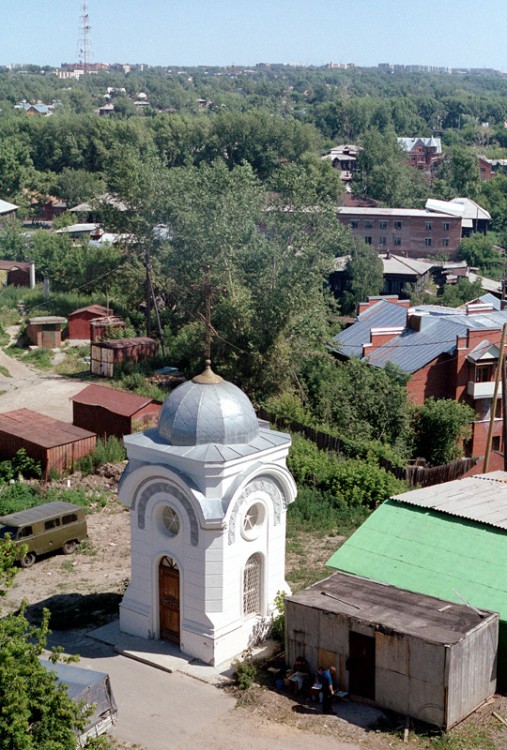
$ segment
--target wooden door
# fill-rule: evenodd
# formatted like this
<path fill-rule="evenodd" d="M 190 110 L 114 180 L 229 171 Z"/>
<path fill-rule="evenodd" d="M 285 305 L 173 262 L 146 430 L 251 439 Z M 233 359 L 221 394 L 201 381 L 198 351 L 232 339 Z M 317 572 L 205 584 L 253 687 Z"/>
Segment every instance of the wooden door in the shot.
<path fill-rule="evenodd" d="M 349 657 L 347 666 L 349 671 L 349 692 L 353 695 L 373 700 L 375 699 L 375 638 L 354 632 L 349 632 Z"/>
<path fill-rule="evenodd" d="M 159 597 L 160 619 L 160 638 L 179 644 L 180 634 L 180 622 L 179 571 L 174 561 L 168 557 L 164 557 L 161 561 L 159 567 Z"/>

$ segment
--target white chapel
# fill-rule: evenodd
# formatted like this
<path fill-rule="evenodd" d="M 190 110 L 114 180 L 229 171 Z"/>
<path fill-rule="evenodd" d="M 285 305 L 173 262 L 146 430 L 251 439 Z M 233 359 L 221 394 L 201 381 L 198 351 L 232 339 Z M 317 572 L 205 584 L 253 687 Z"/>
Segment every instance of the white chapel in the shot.
<path fill-rule="evenodd" d="M 296 485 L 285 464 L 291 438 L 260 423 L 248 398 L 239 388 L 214 373 L 208 359 L 203 373 L 177 387 L 163 403 L 157 428 L 124 437 L 129 461 L 120 483 L 119 498 L 131 511 L 131 580 L 120 606 L 120 630 L 149 639 L 165 639 L 178 645 L 183 653 L 215 666 L 229 660 L 265 637 L 275 610 L 276 594 L 289 591 L 284 577 L 286 511 L 296 495 Z"/>

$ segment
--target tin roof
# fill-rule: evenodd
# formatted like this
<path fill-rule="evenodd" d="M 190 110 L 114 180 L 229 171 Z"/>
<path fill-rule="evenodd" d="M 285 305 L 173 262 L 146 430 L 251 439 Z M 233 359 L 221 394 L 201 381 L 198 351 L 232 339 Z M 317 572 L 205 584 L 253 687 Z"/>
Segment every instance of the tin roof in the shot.
<path fill-rule="evenodd" d="M 78 316 L 80 313 L 87 312 L 93 313 L 97 317 L 101 317 L 113 314 L 112 313 L 112 310 L 101 305 L 97 304 L 93 304 L 83 307 L 79 308 L 69 313 L 68 317 Z"/>
<path fill-rule="evenodd" d="M 401 218 L 415 217 L 428 219 L 437 218 L 443 218 L 448 220 L 450 218 L 449 213 L 439 213 L 432 211 L 422 209 L 382 207 L 351 207 L 343 206 L 337 208 L 338 214 L 345 216 L 370 216 Z"/>
<path fill-rule="evenodd" d="M 442 154 L 441 138 L 429 137 L 398 137 L 397 142 L 402 149 L 407 152 L 411 152 L 419 145 L 429 148 L 431 147 L 436 148 L 436 154 Z"/>
<path fill-rule="evenodd" d="M 63 317 L 55 316 L 40 316 L 36 317 L 29 318 L 29 324 L 31 325 L 58 324 L 62 325 L 66 323 L 67 319 Z"/>
<path fill-rule="evenodd" d="M 402 306 L 380 298 L 378 302 L 360 314 L 354 324 L 345 329 L 332 340 L 335 345 L 334 351 L 346 357 L 358 356 L 362 358 L 363 350 L 363 344 L 370 341 L 370 328 L 384 328 L 405 326 L 407 309 Z"/>
<path fill-rule="evenodd" d="M 1 199 L 0 200 L 0 214 L 6 214 L 15 211 L 20 207 L 16 205 Z"/>
<path fill-rule="evenodd" d="M 0 432 L 21 438 L 27 442 L 45 448 L 50 448 L 89 438 L 95 437 L 95 433 L 89 431 L 73 425 L 36 412 L 28 409 L 20 409 L 0 414 Z"/>
<path fill-rule="evenodd" d="M 81 404 L 99 406 L 104 408 L 119 415 L 129 417 L 133 416 L 137 411 L 150 404 L 161 404 L 156 400 L 110 387 L 92 384 L 86 387 L 80 392 L 69 399 L 72 401 Z"/>
<path fill-rule="evenodd" d="M 133 337 L 131 338 L 126 338 L 112 339 L 107 341 L 95 342 L 92 345 L 110 349 L 122 349 L 151 344 L 158 344 L 157 340 L 147 337 Z"/>
<path fill-rule="evenodd" d="M 421 638 L 426 641 L 447 645 L 458 642 L 471 630 L 484 621 L 484 617 L 476 611 L 460 603 L 451 603 L 447 600 L 413 592 L 353 575 L 339 572 L 290 597 L 288 601 L 330 613 L 343 615 L 354 620 L 393 629 L 397 633 L 401 633 Z"/>
<path fill-rule="evenodd" d="M 467 330 L 501 330 L 507 319 L 507 310 L 496 310 L 471 313 L 467 314 L 465 310 L 433 305 L 421 305 L 410 309 L 411 314 L 420 316 L 420 330 L 405 327 L 407 312 L 406 308 L 384 300 L 380 300 L 358 316 L 354 324 L 338 334 L 333 340 L 335 347 L 331 350 L 346 357 L 357 356 L 363 358 L 363 345 L 370 343 L 371 330 L 377 328 L 404 328 L 400 334 L 393 330 L 393 338 L 369 354 L 367 349 L 364 359 L 374 366 L 383 367 L 389 362 L 398 366 L 406 373 L 413 373 L 443 354 L 451 354 L 455 351 L 457 337 L 466 335 Z"/>
<path fill-rule="evenodd" d="M 410 491 L 393 497 L 393 500 L 459 517 L 500 528 L 507 531 L 507 472 L 498 471 L 493 473 L 478 475 L 433 486 Z"/>

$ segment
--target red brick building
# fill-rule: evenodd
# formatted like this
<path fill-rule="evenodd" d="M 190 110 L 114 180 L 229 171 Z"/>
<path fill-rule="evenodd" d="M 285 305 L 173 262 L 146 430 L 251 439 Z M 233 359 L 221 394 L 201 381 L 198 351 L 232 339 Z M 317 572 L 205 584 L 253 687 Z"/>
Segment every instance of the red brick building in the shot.
<path fill-rule="evenodd" d="M 390 361 L 410 376 L 407 385 L 408 396 L 419 405 L 430 397 L 448 398 L 467 403 L 474 409 L 476 416 L 472 426 L 472 436 L 466 449 L 470 456 L 483 457 L 485 453 L 499 353 L 499 347 L 503 326 L 507 321 L 507 309 L 499 310 L 500 304 L 492 295 L 485 295 L 482 299 L 458 309 L 427 305 L 410 308 L 408 301 L 401 301 L 396 297 L 370 298 L 367 303 L 361 304 L 356 322 L 335 337 L 336 355 L 340 358 L 360 357 L 373 366 L 383 367 Z M 500 401 L 498 401 L 494 422 L 492 451 L 503 451 L 502 429 L 503 425 Z"/>
<path fill-rule="evenodd" d="M 413 258 L 420 258 L 445 255 L 449 259 L 456 259 L 462 235 L 462 217 L 456 215 L 420 209 L 353 207 L 339 207 L 338 217 L 341 224 L 349 228 L 353 236 L 374 247 L 380 252 L 390 251 L 397 255 Z"/>
<path fill-rule="evenodd" d="M 78 427 L 95 432 L 99 436 L 106 438 L 112 435 L 121 438 L 126 435 L 141 429 L 146 429 L 156 424 L 161 406 L 161 402 L 150 398 L 108 387 L 97 385 L 90 385 L 76 395 L 71 398 L 73 405 L 73 424 Z"/>
<path fill-rule="evenodd" d="M 442 152 L 441 139 L 433 137 L 401 137 L 397 139 L 399 147 L 406 153 L 406 163 L 422 171 L 431 172 L 442 162 L 444 157 Z"/>

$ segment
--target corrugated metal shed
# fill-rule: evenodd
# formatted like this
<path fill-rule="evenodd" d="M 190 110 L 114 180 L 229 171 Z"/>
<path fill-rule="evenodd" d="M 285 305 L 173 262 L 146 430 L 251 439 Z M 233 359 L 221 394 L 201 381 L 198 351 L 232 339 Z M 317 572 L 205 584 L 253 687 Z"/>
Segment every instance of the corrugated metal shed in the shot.
<path fill-rule="evenodd" d="M 495 476 L 482 474 L 426 488 L 418 489 L 393 497 L 393 500 L 433 510 L 493 526 L 507 531 L 507 472 L 495 472 Z"/>
<path fill-rule="evenodd" d="M 48 448 L 62 445 L 70 441 L 79 440 L 93 436 L 94 434 L 73 425 L 27 409 L 20 409 L 0 414 L 0 431 L 7 432 L 11 435 L 22 438 L 32 443 Z"/>
<path fill-rule="evenodd" d="M 73 423 L 81 428 L 93 430 L 97 434 L 106 438 L 110 436 L 122 437 L 140 429 L 146 429 L 156 424 L 161 406 L 161 402 L 131 393 L 98 385 L 90 385 L 78 394 L 71 398 L 73 405 Z"/>
<path fill-rule="evenodd" d="M 96 443 L 96 434 L 92 432 L 52 418 L 27 409 L 21 409 L 0 414 L 0 456 L 11 459 L 19 449 L 24 448 L 32 459 L 40 461 L 44 474 L 53 468 L 60 472 L 71 468 L 78 459 L 94 450 Z"/>

